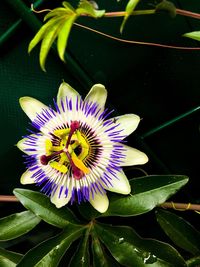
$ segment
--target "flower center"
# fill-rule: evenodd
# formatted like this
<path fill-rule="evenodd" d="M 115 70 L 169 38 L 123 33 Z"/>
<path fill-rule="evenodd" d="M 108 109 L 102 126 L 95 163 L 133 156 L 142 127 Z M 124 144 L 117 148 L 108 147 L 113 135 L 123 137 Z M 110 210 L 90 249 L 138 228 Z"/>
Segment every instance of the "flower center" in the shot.
<path fill-rule="evenodd" d="M 74 178 L 78 180 L 82 178 L 85 174 L 89 173 L 89 170 L 84 163 L 84 160 L 87 156 L 89 152 L 89 145 L 84 137 L 79 130 L 80 126 L 79 121 L 72 121 L 70 127 L 71 128 L 66 128 L 53 131 L 53 136 L 55 136 L 55 140 L 52 141 L 48 138 L 45 145 L 46 149 L 46 154 L 40 157 L 40 161 L 42 165 L 49 165 L 53 168 L 62 173 L 66 173 L 70 170 L 72 173 Z"/>

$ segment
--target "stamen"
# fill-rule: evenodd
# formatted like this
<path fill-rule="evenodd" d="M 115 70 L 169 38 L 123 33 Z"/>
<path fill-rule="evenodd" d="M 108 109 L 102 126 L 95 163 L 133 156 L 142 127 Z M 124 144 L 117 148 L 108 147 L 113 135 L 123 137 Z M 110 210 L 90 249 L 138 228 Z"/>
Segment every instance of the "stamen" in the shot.
<path fill-rule="evenodd" d="M 72 156 L 70 150 L 72 149 L 71 145 L 74 141 L 75 140 L 71 140 L 72 137 L 75 131 L 79 129 L 80 125 L 81 124 L 77 121 L 72 121 L 70 126 L 69 133 L 67 139 L 66 145 L 65 145 L 64 149 L 58 151 L 54 151 L 51 155 L 43 155 L 40 157 L 40 161 L 42 165 L 47 165 L 51 159 L 60 154 L 64 152 L 66 155 L 69 161 L 70 165 L 72 169 L 72 173 L 74 178 L 78 180 L 80 180 L 85 174 L 89 173 L 89 170 L 84 164 L 76 155 L 72 150 Z M 56 164 L 54 163 L 51 165 L 54 166 Z M 64 173 L 66 170 L 65 168 Z"/>
<path fill-rule="evenodd" d="M 47 165 L 50 160 L 55 156 L 60 154 L 63 153 L 63 150 L 59 150 L 61 151 L 57 151 L 48 156 L 44 155 L 43 154 L 40 158 L 40 161 L 42 165 Z"/>

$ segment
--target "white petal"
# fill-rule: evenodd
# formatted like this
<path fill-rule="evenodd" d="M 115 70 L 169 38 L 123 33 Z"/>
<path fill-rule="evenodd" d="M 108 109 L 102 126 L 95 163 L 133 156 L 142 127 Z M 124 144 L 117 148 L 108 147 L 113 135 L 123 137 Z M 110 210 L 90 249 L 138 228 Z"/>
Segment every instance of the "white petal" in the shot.
<path fill-rule="evenodd" d="M 94 195 L 94 198 L 91 197 L 89 201 L 94 208 L 101 213 L 107 212 L 105 211 L 107 210 L 109 205 L 109 201 L 107 196 L 106 194 L 102 195 L 99 193 Z"/>
<path fill-rule="evenodd" d="M 20 179 L 21 184 L 31 184 L 35 183 L 34 178 L 31 178 L 31 177 L 33 173 L 28 170 L 26 171 L 22 174 L 22 175 Z"/>
<path fill-rule="evenodd" d="M 148 162 L 148 158 L 146 154 L 136 149 L 129 146 L 123 145 L 124 149 L 123 153 L 125 156 L 126 157 L 122 159 L 123 161 L 124 162 L 120 163 L 120 166 L 128 166 L 137 165 L 146 164 L 144 163 Z"/>
<path fill-rule="evenodd" d="M 119 123 L 121 124 L 115 129 L 118 130 L 122 130 L 121 134 L 124 135 L 128 136 L 129 135 L 136 129 L 140 121 L 140 117 L 138 115 L 132 114 L 128 114 L 120 116 L 113 118 L 113 119 L 117 125 Z"/>
<path fill-rule="evenodd" d="M 24 138 L 19 141 L 18 142 L 16 145 L 21 151 L 27 154 L 33 154 L 28 152 L 25 150 L 28 148 L 27 145 L 24 144 L 24 143 L 27 139 L 28 138 Z"/>
<path fill-rule="evenodd" d="M 32 139 L 30 139 L 27 137 L 20 140 L 16 145 L 20 150 L 28 155 L 31 155 L 36 154 L 36 151 L 40 150 L 40 153 L 45 153 L 45 141 L 47 138 L 46 136 L 42 135 L 31 134 L 30 136 Z M 34 142 L 33 139 L 33 138 L 35 138 Z M 31 149 L 35 149 L 35 151 L 33 150 Z M 29 150 L 30 149 L 32 150 Z"/>
<path fill-rule="evenodd" d="M 123 171 L 119 172 L 118 172 L 116 176 L 117 176 L 117 178 L 113 178 L 111 182 L 113 186 L 114 187 L 109 186 L 111 187 L 106 187 L 104 186 L 106 190 L 117 193 L 124 194 L 129 194 L 131 192 L 131 188 L 128 180 L 126 176 Z"/>
<path fill-rule="evenodd" d="M 56 204 L 54 205 L 58 208 L 60 208 L 68 203 L 71 198 L 71 190 L 68 191 L 68 193 L 67 198 L 64 192 L 65 191 L 63 188 L 61 195 L 60 194 L 60 190 L 61 186 L 57 186 L 59 187 L 57 188 L 53 195 L 52 194 L 50 199 L 53 204 Z"/>
<path fill-rule="evenodd" d="M 36 115 L 40 113 L 43 109 L 48 109 L 48 106 L 45 105 L 41 102 L 34 98 L 30 97 L 21 97 L 19 101 L 21 107 L 28 117 L 33 121 L 35 119 Z"/>
<path fill-rule="evenodd" d="M 60 104 L 61 100 L 66 98 L 66 96 L 69 100 L 70 98 L 72 99 L 76 99 L 77 95 L 78 97 L 80 96 L 79 93 L 68 84 L 64 82 L 60 85 L 57 96 L 57 102 L 60 107 Z"/>
<path fill-rule="evenodd" d="M 105 109 L 104 108 L 107 97 L 107 91 L 103 85 L 101 84 L 95 84 L 91 89 L 87 95 L 85 99 L 85 101 L 87 101 L 95 103 L 95 102 L 99 104 L 99 108 Z"/>

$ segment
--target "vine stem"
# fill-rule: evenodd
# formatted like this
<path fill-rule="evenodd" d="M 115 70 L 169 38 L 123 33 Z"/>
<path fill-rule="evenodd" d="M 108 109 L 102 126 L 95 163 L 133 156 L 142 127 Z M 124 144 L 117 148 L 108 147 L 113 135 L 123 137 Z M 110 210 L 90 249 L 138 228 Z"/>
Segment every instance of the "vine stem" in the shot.
<path fill-rule="evenodd" d="M 189 11 L 176 8 L 176 14 L 193 18 L 198 19 L 200 19 L 200 14 Z M 154 9 L 150 9 L 148 10 L 136 10 L 131 13 L 131 15 L 146 15 L 155 14 L 156 12 L 156 10 Z M 126 15 L 128 13 L 124 11 L 120 11 L 118 12 L 106 12 L 104 15 L 104 17 L 122 17 Z"/>
<path fill-rule="evenodd" d="M 193 18 L 198 19 L 200 19 L 200 14 L 189 11 L 176 8 L 176 14 Z M 114 12 L 104 12 L 106 13 L 102 16 L 105 17 L 111 18 L 116 17 L 123 17 L 128 14 L 127 13 L 126 11 L 118 11 Z M 135 10 L 129 15 L 149 15 L 154 14 L 156 13 L 156 9 L 148 9 L 146 10 Z M 31 4 L 31 11 L 33 11 L 35 13 L 40 13 L 53 11 L 50 9 L 46 9 L 40 10 L 38 11 L 34 9 L 34 6 L 35 5 Z M 89 16 L 84 14 L 83 14 L 80 16 Z"/>
<path fill-rule="evenodd" d="M 19 201 L 15 196 L 11 195 L 0 195 L 0 202 L 18 202 Z"/>
<path fill-rule="evenodd" d="M 162 204 L 161 203 L 160 207 L 168 209 L 167 208 L 175 209 L 173 210 L 185 211 L 187 210 L 200 211 L 200 206 L 199 204 L 183 203 L 182 203 L 166 202 Z"/>
<path fill-rule="evenodd" d="M 172 209 L 180 211 L 192 210 L 195 211 L 200 211 L 200 204 L 183 203 L 166 202 L 165 202 L 158 207 L 161 207 L 167 209 L 169 208 Z M 0 202 L 19 202 L 19 201 L 15 196 L 11 195 L 0 195 Z"/>
<path fill-rule="evenodd" d="M 181 50 L 191 50 L 195 51 L 200 50 L 200 47 L 192 47 L 178 46 L 168 45 L 156 43 L 149 42 L 137 41 L 124 39 L 113 36 L 102 32 L 86 26 L 75 22 L 74 25 L 82 28 L 95 33 L 111 39 L 119 42 L 131 44 L 135 44 L 142 45 L 158 47 L 165 48 Z"/>

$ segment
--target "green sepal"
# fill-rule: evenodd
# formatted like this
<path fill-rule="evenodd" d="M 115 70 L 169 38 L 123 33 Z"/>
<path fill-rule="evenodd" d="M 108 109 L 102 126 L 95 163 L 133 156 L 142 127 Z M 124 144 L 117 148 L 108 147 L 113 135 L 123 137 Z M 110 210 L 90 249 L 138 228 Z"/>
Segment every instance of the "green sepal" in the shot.
<path fill-rule="evenodd" d="M 90 2 L 86 0 L 82 0 L 82 2 L 81 0 L 79 6 L 76 10 L 77 15 L 81 15 L 83 14 L 88 15 L 94 18 L 98 18 L 102 17 L 105 13 L 105 10 L 96 10 Z"/>
<path fill-rule="evenodd" d="M 6 250 L 2 248 L 0 248 L 0 266 L 3 267 L 15 267 L 19 261 L 20 261 L 23 256 L 23 255 L 18 253 Z"/>
<path fill-rule="evenodd" d="M 125 13 L 126 11 L 126 15 L 125 15 L 122 23 L 120 27 L 120 32 L 122 33 L 126 22 L 129 17 L 136 7 L 140 0 L 129 0 L 129 1 L 126 6 Z"/>
<path fill-rule="evenodd" d="M 0 219 L 0 241 L 4 241 L 13 239 L 25 234 L 34 228 L 34 227 L 42 220 L 35 215 L 35 214 L 30 211 L 23 211 L 25 212 L 16 213 Z"/>
<path fill-rule="evenodd" d="M 196 230 L 193 226 L 182 218 L 168 211 L 160 210 L 156 212 L 157 220 L 160 225 L 164 231 L 176 245 L 189 252 L 194 255 L 199 255 L 200 251 L 200 232 Z"/>
<path fill-rule="evenodd" d="M 149 175 L 151 176 L 146 176 L 133 179 L 130 180 L 131 190 L 131 194 L 127 196 L 120 195 L 116 194 L 112 194 L 109 198 L 110 202 L 108 210 L 104 213 L 98 216 L 126 216 L 124 217 L 132 216 L 136 216 L 148 212 L 157 206 L 163 203 L 170 197 L 174 194 L 183 186 L 188 182 L 188 177 L 179 175 Z"/>
<path fill-rule="evenodd" d="M 97 232 L 98 236 L 113 256 L 121 265 L 126 266 L 131 266 L 144 267 L 148 264 L 151 264 L 156 267 L 161 266 L 161 261 L 164 266 L 177 266 L 181 267 L 186 266 L 184 259 L 180 255 L 174 248 L 167 244 L 156 240 L 146 239 L 142 239 L 132 228 L 125 226 L 111 226 L 103 224 L 99 224 L 95 223 L 95 231 Z"/>
<path fill-rule="evenodd" d="M 175 3 L 170 2 L 172 1 L 163 0 L 161 3 L 157 4 L 155 10 L 157 13 L 162 12 L 167 12 L 172 18 L 176 17 L 176 8 L 174 4 Z"/>
<path fill-rule="evenodd" d="M 16 196 L 24 206 L 25 207 L 34 213 L 35 213 L 35 215 L 39 217 L 46 222 L 57 227 L 62 228 L 66 227 L 69 224 L 77 224 L 81 223 L 78 220 L 69 208 L 65 207 L 59 209 L 55 207 L 55 205 L 51 203 L 49 199 L 46 195 L 31 190 L 23 189 L 19 189 L 19 188 L 14 190 L 14 193 Z"/>
<path fill-rule="evenodd" d="M 20 262 L 18 263 L 17 267 L 39 267 L 50 266 L 54 267 L 58 266 L 59 263 L 64 254 L 70 246 L 72 242 L 79 238 L 82 234 L 83 231 L 85 227 L 83 226 L 68 225 L 63 231 L 62 233 L 43 242 L 27 252 Z"/>
<path fill-rule="evenodd" d="M 73 256 L 69 264 L 68 263 L 68 267 L 72 267 L 76 266 L 81 267 L 86 267 L 90 266 L 90 262 L 89 247 L 89 232 L 90 228 L 88 228 L 83 234 L 82 240 L 81 238 L 78 248 L 77 249 L 77 250 Z"/>
<path fill-rule="evenodd" d="M 186 33 L 182 36 L 190 38 L 194 40 L 200 41 L 200 31 L 194 31 L 192 32 Z"/>

